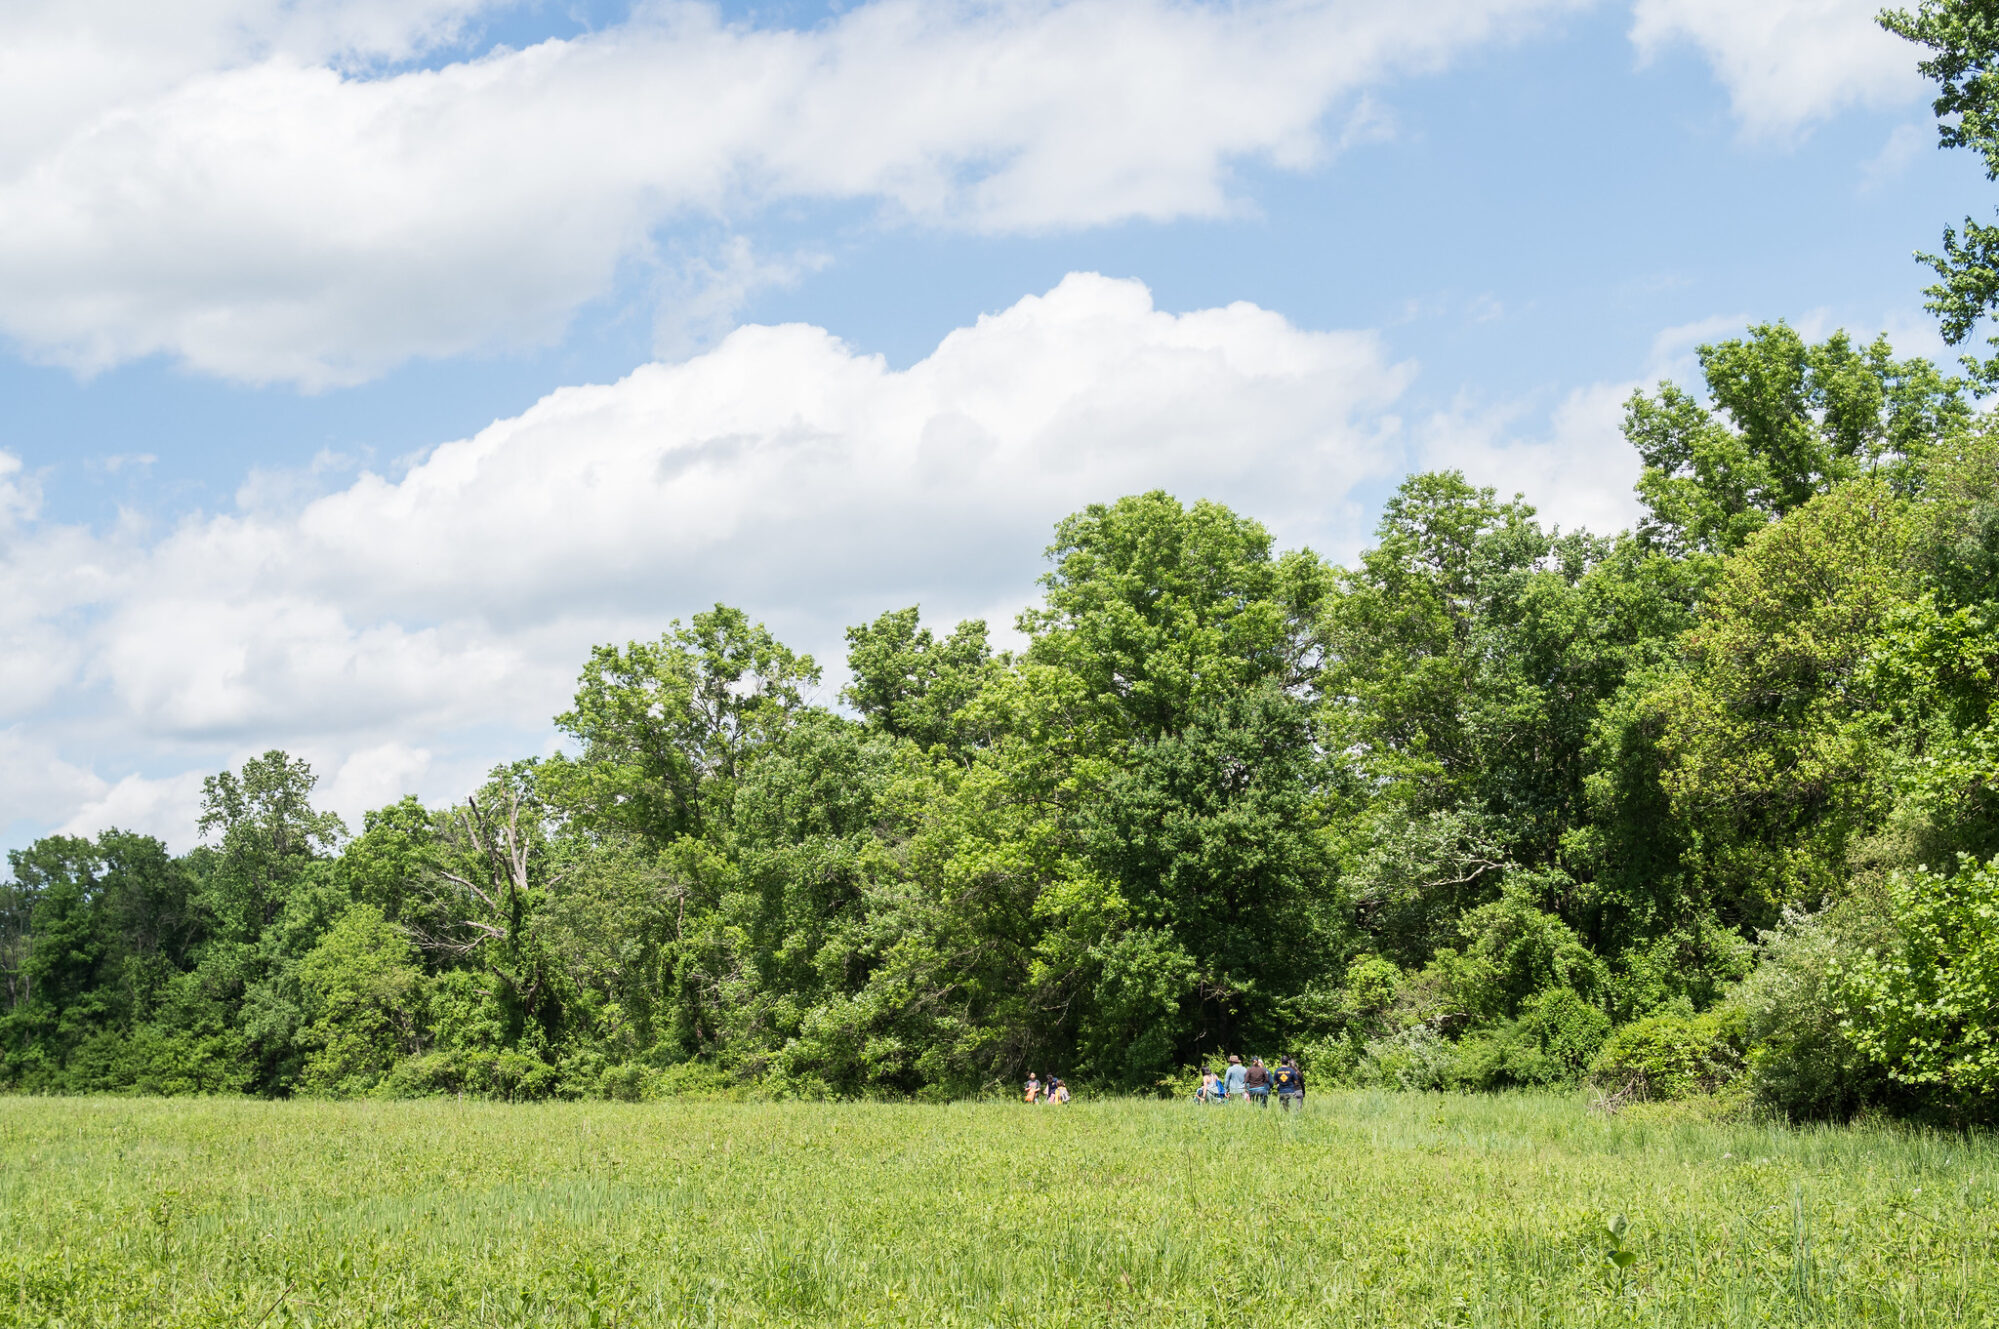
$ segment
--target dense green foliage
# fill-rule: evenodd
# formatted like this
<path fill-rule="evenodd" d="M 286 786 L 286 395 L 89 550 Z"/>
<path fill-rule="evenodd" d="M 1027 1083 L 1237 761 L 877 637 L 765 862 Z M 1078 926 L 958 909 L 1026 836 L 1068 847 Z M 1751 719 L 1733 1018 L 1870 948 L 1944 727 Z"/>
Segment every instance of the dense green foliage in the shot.
<path fill-rule="evenodd" d="M 1617 535 L 1548 529 L 1529 505 L 1443 472 L 1409 477 L 1351 568 L 1279 549 L 1250 516 L 1153 492 L 1089 508 L 1058 525 L 1040 602 L 1019 615 L 1020 651 L 996 654 L 983 621 L 937 636 L 912 605 L 852 628 L 841 708 L 816 702 L 821 669 L 739 609 L 719 605 L 653 640 L 598 647 L 584 665 L 559 756 L 502 767 L 460 807 L 404 801 L 366 814 L 358 835 L 311 806 L 312 772 L 279 751 L 208 780 L 198 850 L 178 857 L 144 835 L 52 836 L 16 853 L 0 896 L 0 1086 L 18 1091 L 641 1097 L 734 1084 L 774 1095 L 956 1098 L 1012 1085 L 1033 1068 L 1105 1089 L 1159 1091 L 1220 1052 L 1300 1053 L 1314 1081 L 1484 1090 L 1597 1081 L 1606 1094 L 1735 1091 L 1795 1119 L 1884 1110 L 1961 1123 L 1999 1118 L 1999 435 L 1966 382 L 1838 333 L 1815 345 L 1781 322 L 1699 350 L 1700 386 L 1666 384 L 1627 403 L 1643 518 Z M 1984 0 L 1928 0 L 1881 21 L 1929 49 L 1945 143 L 1980 150 L 1999 179 L 1999 11 Z M 1970 224 L 1947 240 L 1934 297 L 1954 342 L 1999 305 L 1999 231 Z"/>
<path fill-rule="evenodd" d="M 1204 1325 L 1231 1318 L 1319 1325 L 1943 1326 L 1990 1323 L 1999 1313 L 1993 1141 L 1878 1127 L 1790 1130 L 1704 1121 L 1679 1105 L 1643 1105 L 1611 1119 L 1587 1113 L 1569 1096 L 1440 1097 L 1363 1092 L 1319 1093 L 1302 1113 L 1113 1100 L 1068 1106 L 678 1103 L 670 1105 L 0 1100 L 0 1327 L 317 1326 L 1015 1326 Z"/>
<path fill-rule="evenodd" d="M 1739 1084 L 1790 1116 L 1847 1115 L 1870 1106 L 1969 1122 L 1999 1111 L 1998 962 L 1999 444 L 1952 380 L 1839 336 L 1813 346 L 1780 324 L 1703 351 L 1708 405 L 1670 384 L 1629 403 L 1647 518 L 1615 538 L 1543 528 L 1531 508 L 1446 473 L 1412 476 L 1387 505 L 1374 544 L 1347 570 L 1275 548 L 1262 526 L 1223 507 L 1147 493 L 1077 514 L 1058 527 L 1042 601 L 1019 618 L 1025 649 L 997 656 L 978 621 L 938 637 L 908 608 L 852 629 L 845 713 L 808 700 L 821 671 L 739 610 L 719 606 L 653 641 L 596 650 L 561 726 L 569 752 L 504 768 L 460 807 L 395 804 L 368 814 L 357 836 L 311 806 L 312 773 L 278 752 L 208 781 L 201 848 L 177 859 L 145 836 L 51 837 L 15 854 L 4 909 L 0 1077 L 16 1090 L 635 1097 L 736 1084 L 777 1095 L 954 1097 L 987 1092 L 1041 1068 L 1102 1089 L 1155 1090 L 1215 1053 L 1301 1051 L 1315 1080 L 1469 1089 L 1575 1084 L 1667 1096 Z"/>

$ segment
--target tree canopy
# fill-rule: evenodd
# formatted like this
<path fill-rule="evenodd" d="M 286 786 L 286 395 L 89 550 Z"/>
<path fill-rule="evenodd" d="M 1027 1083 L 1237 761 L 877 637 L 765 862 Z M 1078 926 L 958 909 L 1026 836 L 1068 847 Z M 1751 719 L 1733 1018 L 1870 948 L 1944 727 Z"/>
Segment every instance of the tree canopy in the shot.
<path fill-rule="evenodd" d="M 1700 381 L 1633 394 L 1623 416 L 1643 516 L 1621 533 L 1555 530 L 1530 505 L 1448 471 L 1410 475 L 1386 502 L 1370 544 L 1345 566 L 1278 544 L 1252 515 L 1155 491 L 1090 506 L 1056 524 L 1038 601 L 1019 614 L 1020 650 L 997 652 L 985 621 L 929 626 L 913 604 L 850 628 L 841 689 L 743 608 L 717 604 L 649 640 L 599 645 L 582 664 L 559 755 L 504 764 L 458 804 L 401 800 L 365 814 L 358 835 L 316 806 L 307 764 L 274 751 L 205 782 L 198 847 L 179 856 L 143 834 L 52 835 L 13 853 L 0 896 L 0 1086 L 17 1090 L 629 1097 L 682 1091 L 945 1097 L 985 1093 L 1038 1069 L 1106 1090 L 1158 1092 L 1221 1053 L 1298 1053 L 1319 1080 L 1470 1089 L 1599 1081 L 1671 1094 L 1736 1081 L 1792 1117 L 1884 1109 L 1957 1122 L 1999 1119 L 1999 454 L 1999 430 L 1975 394 L 1999 382 L 1999 361 L 1968 360 L 1969 381 L 1840 331 L 1815 344 L 1781 321 L 1699 348 Z M 1999 180 L 1999 4 L 1928 0 L 1881 22 L 1927 48 L 1943 144 L 1978 151 Z M 1956 344 L 1999 307 L 1999 227 L 1947 231 L 1930 298 Z"/>
<path fill-rule="evenodd" d="M 1846 1112 L 1871 1102 L 1962 1117 L 1992 1113 L 1996 1092 L 1977 1027 L 1949 1014 L 1984 993 L 1999 757 L 1999 443 L 1955 382 L 1839 335 L 1813 346 L 1779 323 L 1703 349 L 1700 393 L 1666 383 L 1628 405 L 1646 519 L 1615 536 L 1552 530 L 1530 506 L 1448 472 L 1411 475 L 1386 504 L 1372 543 L 1345 569 L 1276 544 L 1250 516 L 1153 491 L 1084 510 L 1056 526 L 1040 601 L 1019 616 L 1024 649 L 996 655 L 979 620 L 938 635 L 911 605 L 849 629 L 846 685 L 830 705 L 817 667 L 740 609 L 719 605 L 649 641 L 599 647 L 583 665 L 561 755 L 504 766 L 459 805 L 403 800 L 367 814 L 357 836 L 314 806 L 306 765 L 275 751 L 207 781 L 200 847 L 177 858 L 147 836 L 51 837 L 15 853 L 0 909 L 0 1074 L 14 1088 L 618 1095 L 740 1087 L 781 1094 L 976 1095 L 1039 1068 L 1106 1089 L 1153 1091 L 1221 1051 L 1300 1052 L 1321 1078 L 1457 1087 L 1558 1083 L 1637 1066 L 1665 1089 L 1747 1066 L 1787 1112 Z"/>

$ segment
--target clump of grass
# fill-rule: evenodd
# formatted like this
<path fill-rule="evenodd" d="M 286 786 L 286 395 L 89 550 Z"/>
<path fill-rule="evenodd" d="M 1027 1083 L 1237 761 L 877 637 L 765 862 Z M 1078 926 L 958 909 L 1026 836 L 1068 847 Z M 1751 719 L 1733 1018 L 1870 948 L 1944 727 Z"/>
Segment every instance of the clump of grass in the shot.
<path fill-rule="evenodd" d="M 1320 1093 L 1300 1115 L 1144 1101 L 1081 1102 L 1065 1110 L 1016 1105 L 268 1103 L 234 1100 L 0 1100 L 0 1326 L 1012 1325 L 1211 1324 L 1217 1317 L 1346 1325 L 1965 1324 L 1999 1317 L 1994 1142 L 1879 1128 L 1790 1130 L 1677 1116 L 1591 1115 L 1580 1098 Z"/>

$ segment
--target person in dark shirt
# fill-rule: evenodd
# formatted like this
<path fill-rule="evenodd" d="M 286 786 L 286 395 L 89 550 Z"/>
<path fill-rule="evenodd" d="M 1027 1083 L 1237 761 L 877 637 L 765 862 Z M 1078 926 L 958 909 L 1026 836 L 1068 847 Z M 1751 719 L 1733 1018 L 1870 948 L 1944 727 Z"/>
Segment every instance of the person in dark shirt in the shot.
<path fill-rule="evenodd" d="M 1270 1072 L 1260 1058 L 1253 1058 L 1245 1073 L 1244 1082 L 1244 1092 L 1247 1097 L 1247 1101 L 1261 1107 L 1267 1108 L 1269 1099 L 1271 1080 Z"/>
<path fill-rule="evenodd" d="M 1284 1109 L 1301 1108 L 1304 1095 L 1304 1078 L 1302 1070 L 1291 1056 L 1286 1056 L 1281 1061 L 1274 1074 L 1275 1086 L 1280 1105 Z"/>

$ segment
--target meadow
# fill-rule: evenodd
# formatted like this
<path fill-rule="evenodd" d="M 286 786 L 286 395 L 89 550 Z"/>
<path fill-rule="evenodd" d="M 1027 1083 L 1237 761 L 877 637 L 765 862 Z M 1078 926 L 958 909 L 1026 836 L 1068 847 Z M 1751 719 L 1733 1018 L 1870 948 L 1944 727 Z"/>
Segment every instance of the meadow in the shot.
<path fill-rule="evenodd" d="M 1999 1148 L 1994 1141 L 1884 1127 L 1795 1129 L 1715 1121 L 1658 1105 L 1603 1118 L 1570 1096 L 1455 1096 L 1319 1093 L 1300 1115 L 1138 1100 L 1080 1102 L 1065 1110 L 988 1102 L 943 1106 L 799 1103 L 537 1104 L 0 1098 L 0 1325 L 72 1326 L 1013 1325 L 1296 1323 L 1354 1325 L 1999 1324 Z"/>

